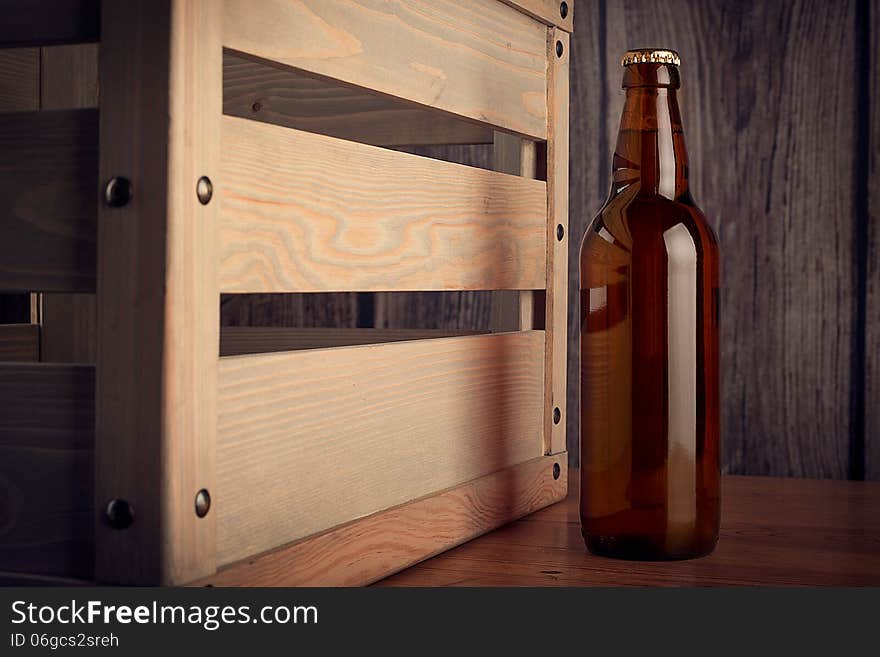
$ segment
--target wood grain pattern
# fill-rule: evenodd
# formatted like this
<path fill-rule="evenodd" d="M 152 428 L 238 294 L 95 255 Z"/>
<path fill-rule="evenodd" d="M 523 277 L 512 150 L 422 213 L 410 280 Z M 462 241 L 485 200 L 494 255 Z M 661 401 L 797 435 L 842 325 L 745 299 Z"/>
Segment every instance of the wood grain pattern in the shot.
<path fill-rule="evenodd" d="M 317 349 L 346 346 L 441 338 L 475 334 L 476 332 L 429 330 L 418 329 L 324 328 L 311 329 L 306 328 L 235 326 L 220 327 L 220 356 L 226 356 L 310 349 Z M 0 357 L 3 352 L 3 326 L 0 326 Z"/>
<path fill-rule="evenodd" d="M 135 190 L 131 201 L 122 208 L 100 207 L 97 383 L 96 508 L 102 508 L 110 498 L 123 498 L 133 505 L 137 520 L 122 533 L 96 519 L 96 579 L 118 583 L 175 584 L 214 572 L 215 512 L 198 519 L 193 504 L 199 489 L 214 490 L 217 365 L 219 349 L 219 308 L 217 231 L 219 202 L 202 205 L 195 194 L 200 175 L 211 178 L 215 191 L 223 186 L 219 157 L 222 106 L 222 21 L 219 4 L 210 0 L 102 1 L 101 84 L 101 180 L 122 174 L 130 179 Z"/>
<path fill-rule="evenodd" d="M 92 109 L 53 112 L 6 113 L 0 123 L 0 217 L 0 289 L 28 291 L 93 291 L 95 287 L 96 196 L 97 150 L 97 112 Z"/>
<path fill-rule="evenodd" d="M 859 70 L 855 57 L 855 1 L 831 3 L 805 0 L 787 3 L 742 2 L 734 10 L 723 0 L 706 2 L 631 0 L 607 4 L 606 76 L 609 86 L 608 135 L 615 135 L 621 107 L 619 56 L 627 48 L 640 44 L 666 44 L 679 50 L 682 58 L 682 108 L 694 196 L 719 235 L 722 254 L 721 322 L 724 458 L 728 472 L 790 476 L 845 478 L 849 470 L 850 402 L 853 392 L 853 344 L 856 297 L 854 196 L 855 92 Z M 803 55 L 817 43 L 840 43 L 833 56 L 818 58 Z"/>
<path fill-rule="evenodd" d="M 231 586 L 357 586 L 367 584 L 554 502 L 564 497 L 567 485 L 564 467 L 560 478 L 553 479 L 553 466 L 561 460 L 558 456 L 539 458 L 507 468 L 472 481 L 367 517 L 263 555 L 238 562 L 220 570 L 215 576 L 199 581 L 196 585 Z"/>
<path fill-rule="evenodd" d="M 859 174 L 865 176 L 866 189 L 865 210 L 858 239 L 865 241 L 855 247 L 863 249 L 865 286 L 864 315 L 865 328 L 864 335 L 864 423 L 863 430 L 865 453 L 865 478 L 880 481 L 880 112 L 876 111 L 880 100 L 880 13 L 875 4 L 864 4 L 866 12 L 870 11 L 870 24 L 861 25 L 861 29 L 869 32 L 863 44 L 870 50 L 863 55 L 869 59 L 870 74 L 865 91 L 868 98 L 867 107 L 862 106 L 861 112 L 869 112 L 864 118 L 864 128 L 869 131 L 863 160 Z"/>
<path fill-rule="evenodd" d="M 91 43 L 48 47 L 41 48 L 40 77 L 40 106 L 42 110 L 98 108 L 98 64 L 99 44 Z"/>
<path fill-rule="evenodd" d="M 96 359 L 97 323 L 97 306 L 94 294 L 43 293 L 40 300 L 41 312 L 40 348 L 42 360 L 48 362 L 65 362 L 94 363 Z M 98 43 L 42 47 L 40 59 L 40 107 L 45 110 L 96 108 L 98 104 Z"/>
<path fill-rule="evenodd" d="M 492 143 L 492 130 L 478 124 L 459 120 L 447 115 L 412 106 L 390 97 L 328 80 L 309 77 L 288 67 L 283 69 L 226 51 L 224 55 L 224 114 L 231 115 L 378 146 L 434 144 L 467 144 Z"/>
<path fill-rule="evenodd" d="M 94 367 L 31 363 L 0 365 L 0 526 L 0 570 L 90 578 L 92 574 L 92 514 L 94 411 Z"/>
<path fill-rule="evenodd" d="M 218 563 L 226 564 L 541 455 L 543 332 L 533 331 L 224 358 L 220 363 L 217 511 L 218 523 Z"/>
<path fill-rule="evenodd" d="M 505 3 L 548 25 L 556 26 L 568 32 L 574 29 L 573 15 L 574 5 L 574 0 L 565 0 L 566 10 L 564 17 L 560 8 L 563 3 L 559 0 L 500 0 Z"/>
<path fill-rule="evenodd" d="M 375 327 L 380 328 L 415 328 L 453 330 L 490 330 L 492 326 L 492 299 L 497 292 L 483 291 L 465 291 L 463 292 L 423 292 L 379 293 L 375 294 Z"/>
<path fill-rule="evenodd" d="M 45 293 L 42 297 L 42 312 L 40 336 L 40 353 L 42 361 L 58 363 L 95 363 L 97 351 L 97 303 L 95 294 L 79 294 Z"/>
<path fill-rule="evenodd" d="M 568 286 L 568 355 L 566 432 L 568 453 L 573 465 L 579 462 L 579 396 L 580 392 L 579 341 L 580 324 L 579 307 L 579 254 L 582 238 L 590 222 L 602 204 L 610 185 L 610 170 L 611 156 L 606 128 L 604 122 L 608 92 L 602 63 L 604 59 L 605 4 L 594 0 L 580 0 L 575 21 L 576 30 L 570 42 L 570 144 L 569 155 L 570 177 L 569 193 Z"/>
<path fill-rule="evenodd" d="M 36 324 L 21 324 L 0 324 L 0 362 L 36 362 L 40 360 L 40 326 Z"/>
<path fill-rule="evenodd" d="M 546 223 L 546 185 L 542 182 L 421 158 L 407 154 L 232 117 L 222 117 L 223 172 L 226 182 L 221 189 L 221 289 L 226 292 L 431 290 L 444 289 L 536 289 L 544 286 L 544 234 Z"/>
<path fill-rule="evenodd" d="M 676 562 L 635 562 L 596 557 L 586 552 L 580 530 L 576 470 L 568 474 L 572 491 L 566 500 L 382 581 L 381 586 L 823 586 L 880 586 L 880 483 L 825 481 L 726 476 L 721 479 L 723 495 L 721 537 L 715 552 L 707 558 Z"/>
<path fill-rule="evenodd" d="M 357 304 L 357 293 L 315 293 L 313 294 L 249 294 L 221 295 L 221 326 L 271 326 L 307 328 L 320 327 L 353 328 L 358 327 Z"/>
<path fill-rule="evenodd" d="M 225 0 L 224 47 L 377 91 L 396 97 L 539 139 L 546 137 L 546 66 L 544 26 L 517 11 L 494 0 L 409 0 L 404 3 L 386 3 L 379 0 L 303 0 L 294 4 L 278 0 L 265 0 L 257 4 L 244 0 Z"/>
<path fill-rule="evenodd" d="M 0 50 L 0 112 L 18 112 L 38 109 L 40 100 L 40 50 L 36 48 L 16 48 Z"/>
<path fill-rule="evenodd" d="M 3 6 L 3 20 L 0 24 L 0 46 L 5 47 L 40 46 L 53 44 L 91 42 L 99 40 L 100 34 L 100 0 L 20 0 L 5 0 Z"/>
<path fill-rule="evenodd" d="M 547 196 L 547 274 L 545 304 L 546 347 L 545 380 L 545 415 L 544 419 L 545 453 L 555 454 L 566 450 L 567 383 L 568 243 L 570 239 L 568 217 L 569 161 L 569 72 L 570 66 L 569 35 L 560 29 L 550 29 L 548 33 L 548 110 L 550 117 L 546 152 Z"/>

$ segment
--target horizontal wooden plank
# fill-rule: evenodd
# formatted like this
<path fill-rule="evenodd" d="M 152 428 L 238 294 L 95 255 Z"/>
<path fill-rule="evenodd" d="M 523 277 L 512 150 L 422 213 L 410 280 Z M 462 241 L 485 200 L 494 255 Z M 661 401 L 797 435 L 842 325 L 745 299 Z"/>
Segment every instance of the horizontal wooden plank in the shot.
<path fill-rule="evenodd" d="M 548 25 L 558 27 L 568 32 L 572 32 L 574 28 L 573 12 L 574 8 L 574 0 L 500 0 L 503 2 Z"/>
<path fill-rule="evenodd" d="M 100 0 L 4 0 L 2 7 L 3 14 L 0 23 L 0 48 L 86 42 L 98 41 L 100 36 Z"/>
<path fill-rule="evenodd" d="M 12 324 L 0 325 L 0 362 L 36 362 L 40 360 L 40 326 L 36 324 L 22 324 Z"/>
<path fill-rule="evenodd" d="M 97 109 L 79 109 L 59 111 L 8 113 L 0 122 L 0 289 L 28 291 L 95 291 L 95 257 L 97 194 Z"/>
<path fill-rule="evenodd" d="M 536 457 L 542 454 L 543 366 L 544 334 L 539 331 L 522 332 L 223 358 L 220 362 L 217 480 L 218 564 L 226 564 Z"/>
<path fill-rule="evenodd" d="M 406 103 L 393 98 L 341 83 L 307 76 L 294 69 L 268 65 L 265 61 L 252 59 L 227 51 L 223 57 L 224 77 L 223 112 L 227 114 L 373 145 L 388 146 L 444 144 L 477 144 L 492 143 L 494 133 L 490 128 Z"/>
<path fill-rule="evenodd" d="M 495 0 L 409 0 L 391 3 L 380 0 L 303 0 L 293 3 L 282 0 L 225 0 L 224 45 L 231 49 L 290 66 L 539 139 L 546 138 L 546 27 L 518 11 Z"/>
<path fill-rule="evenodd" d="M 93 566 L 93 518 L 94 366 L 35 364 L 0 364 L 0 518 L 0 570 L 90 578 Z"/>
<path fill-rule="evenodd" d="M 325 328 L 308 328 L 227 326 L 220 329 L 220 355 L 225 356 L 334 347 L 440 338 L 476 334 L 476 331 L 449 331 L 425 329 Z M 0 331 L 0 345 L 2 345 L 2 331 Z"/>
<path fill-rule="evenodd" d="M 480 289 L 536 289 L 545 287 L 546 255 L 546 183 L 436 160 L 233 117 L 222 117 L 221 250 L 221 292 L 291 292 Z"/>
<path fill-rule="evenodd" d="M 567 487 L 565 453 L 555 457 L 541 457 L 501 470 L 466 483 L 364 518 L 269 553 L 233 564 L 197 584 L 220 586 L 355 586 L 367 584 L 553 503 L 565 497 Z M 554 480 L 553 471 L 557 462 L 561 467 L 560 477 Z"/>

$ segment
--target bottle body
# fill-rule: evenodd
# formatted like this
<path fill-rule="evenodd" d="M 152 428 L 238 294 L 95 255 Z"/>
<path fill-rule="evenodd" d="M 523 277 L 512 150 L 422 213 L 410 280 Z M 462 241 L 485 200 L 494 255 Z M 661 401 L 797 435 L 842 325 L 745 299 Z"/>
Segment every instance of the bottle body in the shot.
<path fill-rule="evenodd" d="M 636 81 L 657 83 L 630 86 L 614 160 L 612 194 L 584 236 L 580 257 L 581 519 L 587 549 L 601 555 L 637 559 L 679 559 L 705 555 L 716 546 L 719 524 L 719 471 L 720 435 L 718 318 L 719 248 L 713 231 L 687 191 L 687 167 L 676 97 L 677 70 L 669 81 L 667 65 L 638 64 L 634 73 Z"/>

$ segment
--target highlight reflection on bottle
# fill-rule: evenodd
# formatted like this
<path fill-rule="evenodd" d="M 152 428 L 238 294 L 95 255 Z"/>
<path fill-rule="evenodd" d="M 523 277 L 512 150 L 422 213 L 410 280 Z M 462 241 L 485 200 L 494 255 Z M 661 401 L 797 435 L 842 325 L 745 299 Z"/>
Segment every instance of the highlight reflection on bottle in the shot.
<path fill-rule="evenodd" d="M 586 232 L 580 253 L 581 521 L 586 545 L 592 553 L 631 559 L 681 559 L 709 554 L 717 542 L 719 523 L 719 445 L 720 435 L 718 316 L 719 253 L 716 236 L 689 193 L 687 159 L 677 98 L 679 85 L 678 54 L 668 50 L 637 50 L 625 54 L 623 84 L 626 98 L 613 160 L 612 189 L 605 204 Z"/>

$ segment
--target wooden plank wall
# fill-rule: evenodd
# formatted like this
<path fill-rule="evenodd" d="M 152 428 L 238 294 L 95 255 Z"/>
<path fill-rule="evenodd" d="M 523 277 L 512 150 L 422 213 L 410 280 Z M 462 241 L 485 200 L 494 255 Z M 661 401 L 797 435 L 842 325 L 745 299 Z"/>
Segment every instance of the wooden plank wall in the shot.
<path fill-rule="evenodd" d="M 868 478 L 880 478 L 880 422 L 876 408 L 880 391 L 880 294 L 876 218 L 869 224 L 866 212 L 867 153 L 861 153 L 868 119 L 866 60 L 872 55 L 874 81 L 877 77 L 876 33 L 872 47 L 866 43 L 868 3 L 857 1 L 732 2 L 725 0 L 579 0 L 573 44 L 571 232 L 581 235 L 608 189 L 610 159 L 622 105 L 620 55 L 628 48 L 661 45 L 677 49 L 682 57 L 682 107 L 694 195 L 719 234 L 722 250 L 722 335 L 724 464 L 727 472 L 807 477 L 863 478 L 868 451 Z M 575 453 L 574 401 L 569 400 L 569 451 Z M 878 120 L 874 117 L 871 169 L 876 172 Z M 872 213 L 876 215 L 878 182 L 872 174 Z M 873 231 L 870 255 L 864 252 L 869 225 Z M 571 346 L 578 328 L 571 325 Z M 813 56 L 818 43 L 823 56 Z M 570 378 L 570 395 L 577 381 Z"/>

